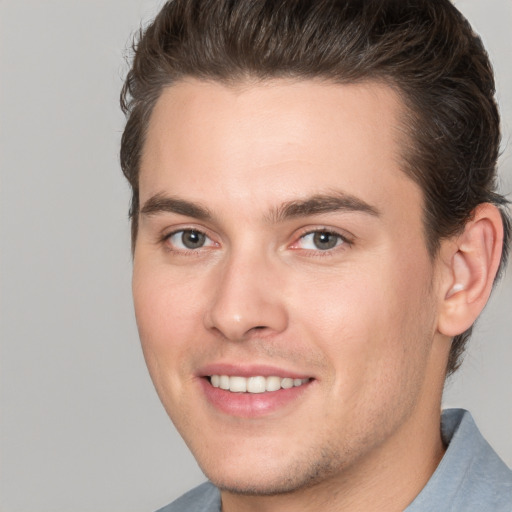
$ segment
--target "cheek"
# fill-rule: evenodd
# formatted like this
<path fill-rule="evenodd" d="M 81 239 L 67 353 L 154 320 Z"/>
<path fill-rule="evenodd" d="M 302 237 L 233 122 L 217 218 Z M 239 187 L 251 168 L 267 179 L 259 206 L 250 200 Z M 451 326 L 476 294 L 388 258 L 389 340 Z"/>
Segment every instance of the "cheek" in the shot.
<path fill-rule="evenodd" d="M 308 338 L 315 341 L 331 362 L 336 386 L 351 390 L 356 395 L 367 386 L 397 387 L 399 381 L 414 378 L 413 372 L 426 363 L 426 351 L 433 335 L 433 314 L 428 288 L 429 278 L 428 267 L 424 261 L 409 266 L 402 260 L 386 258 L 379 254 L 379 260 L 358 268 L 352 268 L 335 275 L 318 276 L 310 282 L 304 282 L 301 288 L 307 292 L 297 294 L 292 308 Z"/>
<path fill-rule="evenodd" d="M 183 339 L 181 335 L 183 330 L 187 330 L 189 323 L 197 323 L 197 319 L 200 315 L 201 301 L 204 296 L 204 289 L 201 285 L 201 280 L 193 276 L 188 276 L 184 273 L 173 272 L 170 268 L 164 265 L 144 265 L 135 263 L 133 274 L 133 292 L 135 311 L 139 329 L 144 336 L 144 343 L 149 338 L 148 342 L 157 345 L 162 344 L 167 345 L 168 342 L 176 343 Z"/>
<path fill-rule="evenodd" d="M 194 426 L 189 423 L 193 402 L 188 395 L 195 354 L 196 341 L 205 341 L 200 332 L 203 320 L 201 300 L 203 290 L 190 284 L 188 279 L 178 278 L 167 268 L 162 268 L 152 265 L 135 265 L 133 276 L 133 292 L 135 311 L 140 340 L 145 360 L 156 391 L 169 416 L 179 430 L 194 431 Z"/>
<path fill-rule="evenodd" d="M 133 292 L 136 320 L 144 356 L 152 378 L 158 391 L 159 383 L 173 382 L 173 386 L 179 386 L 179 377 L 188 369 L 183 367 L 187 360 L 184 356 L 190 353 L 192 341 L 200 338 L 199 332 L 203 323 L 202 302 L 204 298 L 204 290 L 197 286 L 197 281 L 193 287 L 185 275 L 178 279 L 169 269 L 156 266 L 144 266 L 135 264 L 133 276 Z"/>

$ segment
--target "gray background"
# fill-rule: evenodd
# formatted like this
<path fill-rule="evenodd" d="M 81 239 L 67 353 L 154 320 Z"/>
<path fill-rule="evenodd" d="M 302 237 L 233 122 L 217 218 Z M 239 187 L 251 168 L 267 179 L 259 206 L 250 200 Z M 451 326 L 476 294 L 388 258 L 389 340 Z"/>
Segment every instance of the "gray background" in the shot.
<path fill-rule="evenodd" d="M 0 101 L 1 222 L 0 243 L 1 313 L 0 380 L 0 512 L 153 511 L 203 478 L 160 406 L 146 371 L 138 342 L 130 294 L 130 257 L 127 212 L 129 192 L 118 165 L 118 148 L 123 119 L 116 102 L 126 68 L 122 51 L 141 20 L 148 20 L 163 2 L 146 0 L 0 0 Z M 486 436 L 507 462 L 512 466 L 512 342 L 512 270 L 501 285 L 480 323 L 462 371 L 448 386 L 444 404 L 470 408 Z M 487 45 L 498 74 L 499 97 L 504 118 L 504 153 L 501 161 L 503 191 L 512 192 L 512 87 L 511 54 L 512 1 L 508 0 L 459 0 L 457 5 L 468 16 Z"/>

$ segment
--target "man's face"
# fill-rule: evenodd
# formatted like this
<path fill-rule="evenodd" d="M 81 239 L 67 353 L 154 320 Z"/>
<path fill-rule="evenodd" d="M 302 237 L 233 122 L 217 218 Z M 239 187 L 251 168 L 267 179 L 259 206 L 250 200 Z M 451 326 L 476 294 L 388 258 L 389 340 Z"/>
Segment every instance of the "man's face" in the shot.
<path fill-rule="evenodd" d="M 263 493 L 289 491 L 378 461 L 396 464 L 403 454 L 396 447 L 410 445 L 425 418 L 438 408 L 446 353 L 438 349 L 436 271 L 425 246 L 422 222 L 422 197 L 419 188 L 400 171 L 400 102 L 391 90 L 382 85 L 334 85 L 311 81 L 277 81 L 228 87 L 215 82 L 183 81 L 163 92 L 152 114 L 141 164 L 140 187 L 141 214 L 135 252 L 133 286 L 137 321 L 147 365 L 164 406 L 208 477 L 220 486 L 235 491 Z"/>

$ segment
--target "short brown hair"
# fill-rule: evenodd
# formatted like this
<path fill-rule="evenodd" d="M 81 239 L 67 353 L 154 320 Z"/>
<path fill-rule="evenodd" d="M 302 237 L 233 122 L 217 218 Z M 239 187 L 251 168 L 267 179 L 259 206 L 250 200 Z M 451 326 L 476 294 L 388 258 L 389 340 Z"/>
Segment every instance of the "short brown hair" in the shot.
<path fill-rule="evenodd" d="M 435 255 L 441 240 L 461 232 L 478 204 L 489 202 L 500 207 L 505 230 L 501 269 L 505 266 L 512 225 L 505 209 L 506 199 L 496 192 L 496 170 L 500 139 L 499 114 L 494 98 L 495 88 L 492 68 L 482 43 L 460 12 L 447 0 L 202 0 L 169 0 L 146 30 L 141 30 L 134 45 L 134 57 L 121 94 L 121 106 L 127 118 L 120 151 L 122 169 L 132 188 L 130 215 L 132 224 L 132 245 L 136 242 L 139 206 L 138 174 L 145 134 L 153 108 L 163 89 L 185 77 L 232 83 L 249 78 L 261 80 L 276 78 L 323 78 L 340 84 L 374 80 L 387 83 L 399 93 L 407 109 L 407 131 L 412 142 L 404 147 L 404 172 L 421 187 L 424 197 L 424 223 L 427 246 L 431 255 Z M 471 333 L 471 328 L 453 339 L 447 370 L 450 374 L 458 368 L 465 345 Z"/>

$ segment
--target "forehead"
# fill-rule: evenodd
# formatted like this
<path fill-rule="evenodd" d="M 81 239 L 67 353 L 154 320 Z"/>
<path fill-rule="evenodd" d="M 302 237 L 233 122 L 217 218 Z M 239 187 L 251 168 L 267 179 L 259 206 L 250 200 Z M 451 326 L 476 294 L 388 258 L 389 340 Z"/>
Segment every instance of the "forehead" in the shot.
<path fill-rule="evenodd" d="M 393 196 L 403 194 L 403 187 L 417 188 L 400 169 L 401 137 L 401 117 L 404 107 L 393 89 L 383 84 L 369 83 L 342 85 L 311 80 L 305 81 L 277 80 L 260 83 L 230 85 L 189 79 L 167 88 L 156 103 L 151 117 L 141 162 L 140 188 L 141 202 L 153 195 L 171 192 L 192 200 L 205 198 L 221 207 L 233 199 L 234 203 L 262 205 L 315 193 L 323 193 L 333 188 L 361 198 L 379 208 Z"/>

